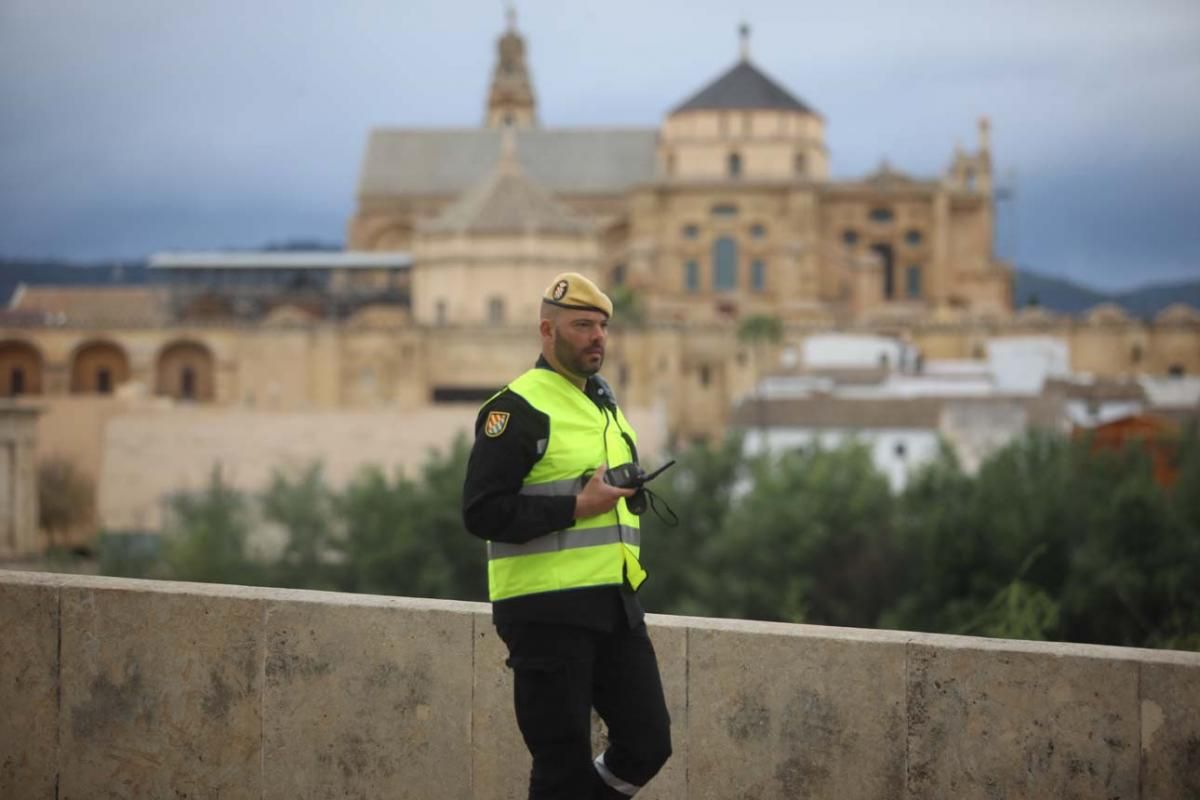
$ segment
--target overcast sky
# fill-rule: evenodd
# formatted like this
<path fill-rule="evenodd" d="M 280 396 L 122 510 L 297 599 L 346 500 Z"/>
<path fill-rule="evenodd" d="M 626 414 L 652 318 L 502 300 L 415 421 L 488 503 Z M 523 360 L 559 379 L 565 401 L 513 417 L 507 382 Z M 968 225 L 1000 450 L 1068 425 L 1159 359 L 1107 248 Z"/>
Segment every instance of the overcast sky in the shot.
<path fill-rule="evenodd" d="M 825 116 L 834 176 L 860 176 L 886 157 L 898 168 L 923 176 L 942 173 L 957 140 L 973 147 L 979 114 L 993 119 L 993 160 L 1001 180 L 1015 182 L 1014 200 L 1001 206 L 998 254 L 1029 268 L 1107 288 L 1200 277 L 1200 1 L 1188 0 L 927 0 L 821 3 L 774 0 L 524 0 L 517 3 L 519 29 L 525 34 L 544 126 L 657 126 L 667 111 L 736 62 L 738 22 L 752 25 L 752 61 Z M 375 126 L 463 127 L 479 125 L 504 9 L 503 1 L 389 0 L 0 0 L 0 256 L 139 257 L 159 250 L 252 247 L 293 238 L 342 241 L 368 131 Z"/>

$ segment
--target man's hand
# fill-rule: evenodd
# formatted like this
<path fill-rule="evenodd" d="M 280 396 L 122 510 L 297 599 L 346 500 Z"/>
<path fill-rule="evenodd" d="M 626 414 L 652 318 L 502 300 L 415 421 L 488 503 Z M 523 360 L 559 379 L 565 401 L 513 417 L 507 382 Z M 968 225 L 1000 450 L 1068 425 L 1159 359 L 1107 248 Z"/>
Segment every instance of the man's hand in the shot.
<path fill-rule="evenodd" d="M 636 490 L 614 487 L 604 482 L 603 477 L 607 467 L 601 463 L 576 498 L 574 518 L 579 519 L 593 516 L 610 511 L 614 508 L 620 498 L 632 496 Z"/>

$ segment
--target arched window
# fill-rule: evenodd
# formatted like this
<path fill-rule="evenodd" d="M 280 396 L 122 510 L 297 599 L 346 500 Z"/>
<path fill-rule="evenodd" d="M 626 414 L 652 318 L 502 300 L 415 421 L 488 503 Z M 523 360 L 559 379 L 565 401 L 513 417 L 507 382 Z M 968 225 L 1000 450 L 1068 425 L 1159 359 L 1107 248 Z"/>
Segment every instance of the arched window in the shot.
<path fill-rule="evenodd" d="M 760 259 L 756 259 L 751 264 L 751 286 L 754 291 L 759 292 L 765 290 L 766 266 L 764 261 Z"/>
<path fill-rule="evenodd" d="M 215 399 L 215 358 L 206 345 L 197 342 L 184 340 L 174 342 L 164 347 L 158 356 L 156 371 L 156 393 L 185 401 L 209 402 Z"/>
<path fill-rule="evenodd" d="M 42 375 L 43 363 L 41 353 L 27 342 L 16 340 L 0 342 L 0 397 L 16 396 L 30 394 L 40 394 L 42 390 Z"/>
<path fill-rule="evenodd" d="M 492 324 L 499 324 L 504 322 L 505 312 L 503 297 L 493 296 L 488 300 L 488 321 Z"/>
<path fill-rule="evenodd" d="M 72 355 L 71 366 L 70 391 L 77 394 L 111 394 L 117 386 L 129 380 L 130 370 L 128 358 L 123 348 L 115 343 L 106 341 L 90 341 L 79 346 Z"/>
<path fill-rule="evenodd" d="M 733 152 L 728 157 L 728 173 L 729 177 L 736 178 L 741 176 L 742 172 L 742 160 L 740 154 Z"/>
<path fill-rule="evenodd" d="M 196 374 L 194 368 L 190 366 L 184 366 L 181 371 L 180 376 L 180 398 L 186 400 L 192 400 L 196 399 Z"/>
<path fill-rule="evenodd" d="M 738 257 L 736 241 L 731 237 L 721 237 L 713 243 L 712 251 L 713 273 L 713 289 L 719 291 L 730 291 L 737 288 L 737 265 Z"/>
<path fill-rule="evenodd" d="M 921 267 L 918 265 L 909 265 L 906 270 L 906 293 L 909 298 L 918 298 L 922 295 L 921 276 Z"/>

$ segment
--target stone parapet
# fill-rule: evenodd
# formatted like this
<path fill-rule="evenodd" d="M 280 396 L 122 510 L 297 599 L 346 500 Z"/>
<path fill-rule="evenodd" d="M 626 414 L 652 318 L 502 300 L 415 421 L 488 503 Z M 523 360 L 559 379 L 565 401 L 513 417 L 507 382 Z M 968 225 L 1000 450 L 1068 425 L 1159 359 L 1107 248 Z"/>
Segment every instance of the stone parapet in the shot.
<path fill-rule="evenodd" d="M 511 711 L 511 682 L 486 604 L 0 571 L 0 798 L 56 797 L 399 798 L 521 798 L 529 763 Z M 650 621 L 673 721 L 674 757 L 640 798 L 981 798 L 1188 798 L 1200 795 L 1200 654 L 652 615 Z"/>

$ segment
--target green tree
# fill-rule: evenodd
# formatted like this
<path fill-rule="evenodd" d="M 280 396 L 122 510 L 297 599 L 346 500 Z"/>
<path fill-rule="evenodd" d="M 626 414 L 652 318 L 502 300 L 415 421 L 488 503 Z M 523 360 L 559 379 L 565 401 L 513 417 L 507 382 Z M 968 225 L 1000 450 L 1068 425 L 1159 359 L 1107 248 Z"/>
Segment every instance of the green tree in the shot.
<path fill-rule="evenodd" d="M 834 450 L 809 448 L 756 459 L 752 464 L 752 483 L 727 520 L 722 561 L 736 571 L 722 585 L 722 601 L 727 611 L 741 617 L 798 622 L 863 626 L 873 624 L 889 596 L 891 541 L 892 496 L 885 478 L 874 469 L 867 447 L 856 443 Z"/>
<path fill-rule="evenodd" d="M 59 546 L 66 535 L 74 528 L 90 519 L 94 509 L 94 487 L 92 481 L 69 460 L 58 456 L 48 458 L 39 464 L 37 470 L 37 485 L 39 526 L 46 532 L 51 549 Z"/>
<path fill-rule="evenodd" d="M 178 494 L 169 501 L 171 516 L 165 531 L 166 566 L 170 575 L 179 580 L 248 584 L 262 583 L 262 568 L 248 557 L 246 545 L 250 529 L 250 506 L 247 498 L 240 492 L 224 483 L 219 466 L 213 469 L 208 486 L 200 492 Z"/>
<path fill-rule="evenodd" d="M 339 585 L 345 590 L 415 596 L 464 599 L 486 599 L 486 553 L 483 543 L 467 533 L 461 520 L 461 488 L 470 448 L 465 437 L 459 437 L 447 453 L 431 453 L 416 482 L 398 474 L 390 479 L 378 467 L 363 470 L 334 503 L 346 531 L 340 545 L 346 557 Z"/>
<path fill-rule="evenodd" d="M 329 589 L 337 586 L 329 564 L 336 532 L 333 496 L 325 481 L 322 465 L 317 461 L 291 475 L 276 469 L 267 489 L 260 494 L 259 501 L 262 517 L 281 526 L 286 534 L 286 542 L 277 564 L 273 565 L 273 582 L 278 585 L 296 588 Z"/>
<path fill-rule="evenodd" d="M 613 319 L 619 324 L 635 327 L 640 326 L 644 320 L 644 312 L 637 292 L 627 285 L 622 284 L 611 287 L 608 292 L 614 308 Z"/>
<path fill-rule="evenodd" d="M 653 510 L 641 516 L 642 556 L 650 577 L 640 590 L 645 606 L 656 613 L 724 616 L 718 597 L 718 584 L 731 578 L 729 570 L 738 566 L 721 563 L 722 541 L 737 482 L 744 474 L 741 437 L 731 436 L 719 445 L 698 444 L 676 456 L 678 463 L 651 484 L 651 488 L 678 514 L 679 524 L 673 527 L 663 522 Z"/>

